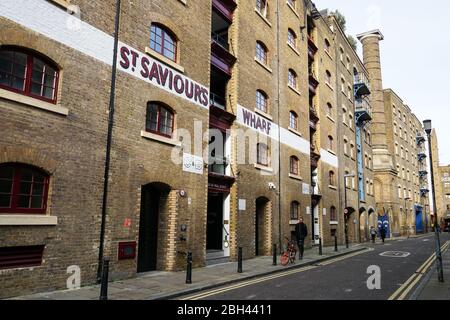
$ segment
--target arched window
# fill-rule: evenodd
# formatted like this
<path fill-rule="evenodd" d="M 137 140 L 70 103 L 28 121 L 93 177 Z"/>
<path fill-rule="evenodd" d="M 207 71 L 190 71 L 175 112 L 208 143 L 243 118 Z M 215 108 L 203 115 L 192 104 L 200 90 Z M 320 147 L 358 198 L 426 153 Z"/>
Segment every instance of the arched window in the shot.
<path fill-rule="evenodd" d="M 291 129 L 298 130 L 298 116 L 294 111 L 290 111 L 289 124 L 289 126 Z"/>
<path fill-rule="evenodd" d="M 175 35 L 168 29 L 160 25 L 156 24 L 151 24 L 150 44 L 150 48 L 158 53 L 171 60 L 176 62 L 177 46 L 177 41 Z"/>
<path fill-rule="evenodd" d="M 331 205 L 330 212 L 330 221 L 331 221 L 335 222 L 338 221 L 337 213 L 336 211 L 336 207 L 332 206 Z"/>
<path fill-rule="evenodd" d="M 343 115 L 342 113 L 343 119 L 343 123 L 346 124 L 347 124 L 347 112 L 346 108 L 343 108 Z"/>
<path fill-rule="evenodd" d="M 263 64 L 266 65 L 268 64 L 268 59 L 267 48 L 262 42 L 258 41 L 256 43 L 256 59 Z"/>
<path fill-rule="evenodd" d="M 330 71 L 328 70 L 326 70 L 326 83 L 330 86 L 331 86 L 332 80 L 332 76 Z"/>
<path fill-rule="evenodd" d="M 267 18 L 268 14 L 267 15 L 268 9 L 268 7 L 267 0 L 256 0 L 256 8 L 261 15 Z"/>
<path fill-rule="evenodd" d="M 330 136 L 332 135 L 328 136 L 328 146 L 329 150 L 333 151 L 334 149 L 334 140 L 332 136 Z"/>
<path fill-rule="evenodd" d="M 291 69 L 289 69 L 288 74 L 288 85 L 296 89 L 297 87 L 297 75 L 295 71 Z"/>
<path fill-rule="evenodd" d="M 353 116 L 350 112 L 349 115 L 349 122 L 348 124 L 350 129 L 353 129 Z"/>
<path fill-rule="evenodd" d="M 335 186 L 335 175 L 334 171 L 329 171 L 329 185 L 331 186 Z"/>
<path fill-rule="evenodd" d="M 343 145 L 344 149 L 344 154 L 347 155 L 348 155 L 348 139 L 344 138 L 344 147 Z"/>
<path fill-rule="evenodd" d="M 327 112 L 328 116 L 333 117 L 333 108 L 331 104 L 332 103 L 327 103 Z"/>
<path fill-rule="evenodd" d="M 265 92 L 261 90 L 257 90 L 256 93 L 256 108 L 261 111 L 265 113 L 268 113 L 268 97 L 265 93 Z"/>
<path fill-rule="evenodd" d="M 0 88 L 4 89 L 36 98 L 52 103 L 56 103 L 59 72 L 58 68 L 50 61 L 34 53 L 11 47 L 2 47 L 0 50 Z"/>
<path fill-rule="evenodd" d="M 290 159 L 290 173 L 294 175 L 299 175 L 299 159 L 295 156 L 291 156 Z"/>
<path fill-rule="evenodd" d="M 288 31 L 288 36 L 287 40 L 288 44 L 289 44 L 295 48 L 296 48 L 296 41 L 297 37 L 295 33 L 292 29 L 289 28 Z"/>
<path fill-rule="evenodd" d="M 299 218 L 299 211 L 300 203 L 296 201 L 292 201 L 294 202 L 291 202 L 290 217 L 291 220 L 298 220 Z"/>
<path fill-rule="evenodd" d="M 146 131 L 150 132 L 171 138 L 173 133 L 174 125 L 174 114 L 172 110 L 168 107 L 160 103 L 154 102 L 150 102 L 147 104 L 146 123 Z"/>
<path fill-rule="evenodd" d="M 10 163 L 0 165 L 0 212 L 13 213 L 45 214 L 48 193 L 49 177 L 46 173 L 34 167 L 26 165 L 14 163 Z"/>
<path fill-rule="evenodd" d="M 324 44 L 325 42 L 324 50 L 328 53 L 330 53 L 331 45 L 328 39 L 325 39 Z"/>

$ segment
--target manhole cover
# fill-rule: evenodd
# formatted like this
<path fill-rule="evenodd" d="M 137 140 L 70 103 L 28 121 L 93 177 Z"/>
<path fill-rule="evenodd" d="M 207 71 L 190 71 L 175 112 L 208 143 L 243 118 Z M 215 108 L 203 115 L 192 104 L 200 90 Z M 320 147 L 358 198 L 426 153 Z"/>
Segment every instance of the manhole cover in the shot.
<path fill-rule="evenodd" d="M 391 257 L 404 258 L 410 255 L 410 253 L 409 252 L 395 251 L 387 251 L 382 253 L 381 252 L 380 256 Z"/>

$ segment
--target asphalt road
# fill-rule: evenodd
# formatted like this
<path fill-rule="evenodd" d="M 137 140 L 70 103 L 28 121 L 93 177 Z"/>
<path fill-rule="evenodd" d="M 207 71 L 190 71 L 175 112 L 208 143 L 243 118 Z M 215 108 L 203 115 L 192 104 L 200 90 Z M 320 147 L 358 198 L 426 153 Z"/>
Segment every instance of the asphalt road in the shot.
<path fill-rule="evenodd" d="M 434 236 L 430 235 L 425 237 L 390 241 L 385 243 L 367 244 L 370 250 L 357 255 L 333 262 L 326 263 L 308 268 L 300 269 L 295 273 L 290 273 L 284 276 L 279 275 L 275 278 L 271 277 L 261 278 L 256 281 L 244 283 L 203 292 L 181 298 L 181 299 L 210 300 L 353 300 L 386 300 L 410 278 L 426 261 L 434 252 L 435 247 Z M 367 280 L 373 273 L 368 273 L 368 266 L 379 266 L 381 289 L 368 290 Z M 406 257 L 396 256 L 381 256 L 388 251 L 398 251 L 408 253 Z M 441 246 L 450 238 L 450 234 L 441 234 Z M 406 298 L 415 290 L 411 290 Z M 431 267 L 435 267 L 434 262 Z"/>

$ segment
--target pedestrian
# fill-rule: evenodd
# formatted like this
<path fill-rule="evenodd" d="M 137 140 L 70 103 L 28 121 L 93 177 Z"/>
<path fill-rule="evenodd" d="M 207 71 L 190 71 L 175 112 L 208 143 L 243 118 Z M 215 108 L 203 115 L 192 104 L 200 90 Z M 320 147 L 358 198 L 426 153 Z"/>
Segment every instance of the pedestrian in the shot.
<path fill-rule="evenodd" d="M 377 232 L 376 230 L 372 225 L 370 228 L 370 233 L 372 241 L 372 243 L 375 243 L 376 239 Z"/>
<path fill-rule="evenodd" d="M 307 231 L 307 227 L 305 223 L 303 222 L 303 218 L 300 218 L 298 223 L 296 224 L 295 229 L 296 236 L 298 248 L 299 248 L 299 259 L 303 259 L 304 247 L 304 241 L 307 236 L 308 232 Z"/>
<path fill-rule="evenodd" d="M 384 245 L 385 242 L 386 234 L 386 229 L 383 227 L 381 227 L 380 230 L 380 236 Z"/>

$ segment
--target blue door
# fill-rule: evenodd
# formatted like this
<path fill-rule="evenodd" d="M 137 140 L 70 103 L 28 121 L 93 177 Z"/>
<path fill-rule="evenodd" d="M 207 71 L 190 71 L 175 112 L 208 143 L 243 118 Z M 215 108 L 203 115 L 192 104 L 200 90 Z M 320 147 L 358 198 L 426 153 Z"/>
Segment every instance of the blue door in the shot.
<path fill-rule="evenodd" d="M 386 238 L 390 238 L 390 228 L 389 217 L 387 213 L 386 215 L 382 216 L 378 216 L 378 229 L 380 230 L 382 226 L 385 228 L 386 232 Z"/>
<path fill-rule="evenodd" d="M 416 208 L 416 233 L 422 233 L 423 231 L 423 221 L 422 212 L 422 208 Z"/>

